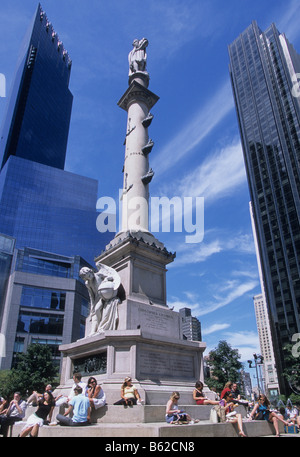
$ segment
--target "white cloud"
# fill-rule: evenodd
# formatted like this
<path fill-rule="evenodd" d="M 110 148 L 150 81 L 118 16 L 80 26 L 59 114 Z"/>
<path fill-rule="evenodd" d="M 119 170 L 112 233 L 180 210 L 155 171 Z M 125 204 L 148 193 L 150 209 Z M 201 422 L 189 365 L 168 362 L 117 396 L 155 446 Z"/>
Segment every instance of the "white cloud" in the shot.
<path fill-rule="evenodd" d="M 176 261 L 170 266 L 171 268 L 182 267 L 182 266 L 204 262 L 210 257 L 221 252 L 232 251 L 243 254 L 255 255 L 255 249 L 252 234 L 228 234 L 222 233 L 222 239 L 218 237 L 214 240 L 210 242 L 203 242 L 194 244 L 190 243 L 181 243 L 175 248 L 176 252 Z M 244 271 L 244 276 L 255 277 L 253 271 L 251 276 L 249 272 L 247 276 Z"/>
<path fill-rule="evenodd" d="M 222 15 L 219 10 L 212 7 L 211 2 L 203 0 L 196 2 L 193 0 L 187 0 L 183 2 L 180 0 L 165 0 L 162 2 L 148 2 L 147 9 L 147 22 L 141 26 L 149 30 L 149 37 L 151 34 L 151 43 L 157 50 L 157 57 L 160 63 L 165 62 L 184 51 L 183 50 L 189 43 L 197 39 L 204 39 L 207 46 L 208 40 L 215 38 L 217 25 L 222 24 Z M 136 28 L 136 20 L 140 20 L 139 13 L 135 18 L 134 11 L 130 23 L 131 28 Z M 212 13 L 214 16 L 214 21 L 206 20 Z M 217 15 L 219 18 L 217 24 Z"/>
<path fill-rule="evenodd" d="M 228 332 L 224 334 L 226 340 L 234 349 L 238 349 L 239 353 L 241 356 L 241 361 L 244 362 L 253 358 L 253 353 L 257 353 L 260 352 L 259 338 L 257 333 L 252 331 L 241 331 L 233 333 Z"/>
<path fill-rule="evenodd" d="M 249 360 L 253 359 L 253 353 L 259 353 L 260 351 L 259 339 L 257 333 L 253 331 L 242 330 L 237 332 L 224 332 L 218 336 L 218 341 L 225 340 L 233 349 L 237 349 L 240 356 L 240 360 L 243 364 Z M 215 344 L 210 343 L 207 347 L 205 351 L 205 355 L 208 355 L 210 351 L 215 350 L 217 346 L 217 343 Z M 248 371 L 248 364 L 246 368 Z"/>
<path fill-rule="evenodd" d="M 233 108 L 234 106 L 230 83 L 227 80 L 226 82 L 208 103 L 195 114 L 193 118 L 188 120 L 186 124 L 178 134 L 164 147 L 159 155 L 155 157 L 152 162 L 157 176 L 172 167 L 195 148 Z"/>
<path fill-rule="evenodd" d="M 232 303 L 251 291 L 260 284 L 258 280 L 250 280 L 245 282 L 227 281 L 225 285 L 217 283 L 210 286 L 215 289 L 215 292 L 211 299 L 204 302 L 199 299 L 199 295 L 189 293 L 190 295 L 188 300 L 181 300 L 177 297 L 171 298 L 168 302 L 168 306 L 175 309 L 177 311 L 181 308 L 186 307 L 191 309 L 194 316 L 200 317 L 211 313 Z M 184 296 L 188 293 L 183 292 Z M 223 293 L 227 291 L 227 294 Z"/>
<path fill-rule="evenodd" d="M 198 316 L 202 316 L 215 311 L 226 306 L 230 304 L 247 293 L 253 290 L 259 284 L 258 281 L 248 281 L 235 286 L 227 295 L 221 294 L 214 294 L 214 301 L 207 303 L 201 307 L 198 313 Z"/>
<path fill-rule="evenodd" d="M 230 324 L 222 323 L 224 324 L 213 324 L 210 326 L 206 328 L 202 328 L 202 335 L 208 335 L 213 333 L 218 332 L 227 328 L 230 327 Z"/>
<path fill-rule="evenodd" d="M 203 242 L 199 244 L 193 245 L 195 244 L 188 244 L 180 245 L 176 251 L 177 256 L 176 261 L 172 266 L 174 267 L 202 262 L 206 260 L 211 256 L 222 251 L 223 249 L 219 240 L 215 240 L 210 243 L 205 243 Z"/>
<path fill-rule="evenodd" d="M 240 140 L 236 139 L 232 143 L 209 155 L 207 159 L 191 171 L 189 175 L 185 176 L 176 186 L 180 195 L 197 196 L 203 196 L 206 204 L 217 199 L 230 195 L 237 187 L 246 182 L 246 176 L 244 162 Z"/>
<path fill-rule="evenodd" d="M 299 23 L 300 5 L 298 0 L 291 0 L 289 4 L 285 4 L 284 8 L 285 12 L 284 13 L 278 22 L 278 28 L 280 32 L 285 34 L 290 42 L 294 42 L 299 35 Z"/>
<path fill-rule="evenodd" d="M 226 339 L 228 343 L 235 347 L 238 346 L 251 346 L 256 349 L 257 349 L 259 343 L 258 334 L 252 331 L 242 331 L 238 332 L 232 333 L 229 332 L 225 333 Z"/>

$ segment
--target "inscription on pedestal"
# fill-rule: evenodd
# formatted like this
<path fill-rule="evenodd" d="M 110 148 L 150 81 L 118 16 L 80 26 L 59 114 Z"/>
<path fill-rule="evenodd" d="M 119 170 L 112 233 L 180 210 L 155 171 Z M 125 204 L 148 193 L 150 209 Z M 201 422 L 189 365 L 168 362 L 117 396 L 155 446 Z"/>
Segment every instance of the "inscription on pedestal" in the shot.
<path fill-rule="evenodd" d="M 141 375 L 152 378 L 156 376 L 170 378 L 176 378 L 187 379 L 195 377 L 194 368 L 194 361 L 193 357 L 171 353 L 155 352 L 141 352 L 139 358 L 139 370 Z"/>
<path fill-rule="evenodd" d="M 152 308 L 148 306 L 148 309 L 144 309 L 140 308 L 139 313 L 140 322 L 143 324 L 143 328 L 147 329 L 147 331 L 152 332 L 158 333 L 162 335 L 169 331 L 172 327 L 175 328 L 173 324 L 174 324 L 174 318 L 172 313 L 168 313 Z"/>

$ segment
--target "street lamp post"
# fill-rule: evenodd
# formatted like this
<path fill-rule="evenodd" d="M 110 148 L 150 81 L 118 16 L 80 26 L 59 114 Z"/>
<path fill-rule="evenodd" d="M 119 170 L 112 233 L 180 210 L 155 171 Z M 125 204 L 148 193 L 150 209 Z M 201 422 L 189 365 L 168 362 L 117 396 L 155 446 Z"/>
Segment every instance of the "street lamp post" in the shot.
<path fill-rule="evenodd" d="M 262 389 L 261 389 L 259 380 L 258 367 L 258 366 L 263 364 L 263 360 L 264 360 L 263 356 L 259 355 L 258 356 L 255 352 L 253 355 L 254 359 L 255 367 L 252 366 L 253 361 L 252 360 L 248 360 L 249 368 L 255 368 L 256 370 L 256 374 L 258 386 L 259 393 L 260 395 Z M 259 358 L 259 362 L 258 360 Z"/>

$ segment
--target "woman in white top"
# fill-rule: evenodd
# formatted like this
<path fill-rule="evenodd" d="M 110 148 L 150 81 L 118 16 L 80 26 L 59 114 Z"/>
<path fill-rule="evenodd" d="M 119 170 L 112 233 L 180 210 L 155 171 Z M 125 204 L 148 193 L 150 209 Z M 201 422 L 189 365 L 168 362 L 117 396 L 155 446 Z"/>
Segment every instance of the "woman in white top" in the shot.
<path fill-rule="evenodd" d="M 93 377 L 89 377 L 87 385 L 87 390 L 86 394 L 90 400 L 90 404 L 92 409 L 97 409 L 104 406 L 106 403 L 106 397 L 104 392 L 100 385 L 97 384 L 97 380 Z"/>

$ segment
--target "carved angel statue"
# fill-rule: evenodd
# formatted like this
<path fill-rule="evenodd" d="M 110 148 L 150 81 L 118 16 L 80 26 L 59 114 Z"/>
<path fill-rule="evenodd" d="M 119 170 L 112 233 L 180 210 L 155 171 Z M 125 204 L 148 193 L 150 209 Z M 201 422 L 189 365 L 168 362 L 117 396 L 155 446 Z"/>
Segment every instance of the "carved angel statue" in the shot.
<path fill-rule="evenodd" d="M 129 76 L 138 71 L 139 72 L 146 72 L 146 61 L 147 59 L 146 48 L 148 45 L 148 41 L 145 37 L 140 40 L 136 39 L 133 42 L 133 48 L 131 52 L 130 52 L 128 56 L 129 64 Z"/>
<path fill-rule="evenodd" d="M 80 271 L 79 275 L 85 282 L 90 298 L 90 321 L 92 322 L 91 326 L 90 335 L 103 332 L 106 330 L 114 330 L 117 328 L 118 320 L 118 305 L 121 301 L 117 296 L 118 291 L 121 281 L 117 272 L 112 268 L 98 262 L 96 265 L 98 269 L 97 273 L 87 267 L 83 267 Z"/>

